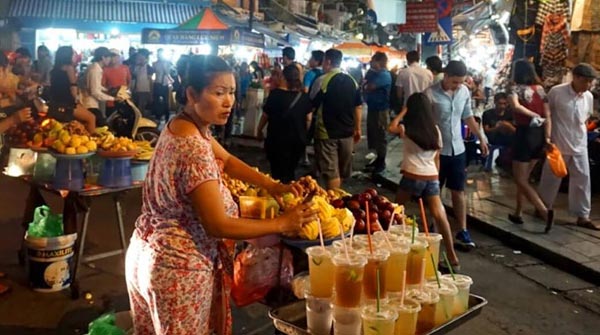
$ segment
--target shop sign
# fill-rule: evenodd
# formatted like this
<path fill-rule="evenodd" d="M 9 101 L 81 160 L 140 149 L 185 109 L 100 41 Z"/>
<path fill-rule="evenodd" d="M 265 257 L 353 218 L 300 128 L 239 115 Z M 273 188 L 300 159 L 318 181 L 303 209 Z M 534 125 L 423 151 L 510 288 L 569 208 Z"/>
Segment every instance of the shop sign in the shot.
<path fill-rule="evenodd" d="M 437 6 L 438 16 L 437 28 L 435 31 L 424 34 L 423 39 L 424 44 L 429 45 L 449 44 L 452 43 L 452 10 L 453 0 L 435 0 Z"/>
<path fill-rule="evenodd" d="M 406 23 L 398 25 L 398 29 L 400 33 L 412 33 L 433 32 L 437 30 L 438 16 L 438 11 L 436 2 L 433 0 L 418 2 L 410 2 L 406 4 Z"/>
<path fill-rule="evenodd" d="M 265 44 L 265 39 L 263 34 L 253 32 L 241 29 L 236 28 L 231 30 L 231 38 L 230 43 L 235 44 L 254 47 L 259 48 L 264 48 Z"/>
<path fill-rule="evenodd" d="M 219 45 L 230 44 L 230 30 L 180 30 L 172 29 L 168 30 L 162 29 L 142 29 L 142 44 L 162 44 L 185 45 L 208 44 L 215 44 Z"/>

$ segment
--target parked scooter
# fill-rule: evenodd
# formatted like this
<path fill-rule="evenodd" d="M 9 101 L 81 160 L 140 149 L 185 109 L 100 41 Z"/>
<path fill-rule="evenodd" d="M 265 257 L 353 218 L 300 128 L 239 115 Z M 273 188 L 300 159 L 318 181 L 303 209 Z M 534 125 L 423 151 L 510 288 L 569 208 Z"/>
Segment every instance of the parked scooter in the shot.
<path fill-rule="evenodd" d="M 117 136 L 129 137 L 135 140 L 150 142 L 152 146 L 155 146 L 160 134 L 157 123 L 147 118 L 143 117 L 142 113 L 133 102 L 130 94 L 125 86 L 121 86 L 116 93 L 115 110 L 107 119 L 107 124 L 110 130 Z"/>

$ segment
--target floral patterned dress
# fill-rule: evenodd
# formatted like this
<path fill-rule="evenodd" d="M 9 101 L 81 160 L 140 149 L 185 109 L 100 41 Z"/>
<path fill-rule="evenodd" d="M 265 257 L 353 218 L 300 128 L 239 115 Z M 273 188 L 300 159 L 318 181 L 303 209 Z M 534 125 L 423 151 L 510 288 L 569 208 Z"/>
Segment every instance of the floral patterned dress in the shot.
<path fill-rule="evenodd" d="M 193 209 L 189 194 L 202 183 L 215 180 L 219 182 L 226 213 L 232 217 L 237 217 L 238 209 L 221 177 L 221 169 L 211 147 L 210 134 L 181 137 L 176 136 L 170 132 L 167 125 L 158 142 L 153 159 L 150 164 L 143 191 L 142 213 L 136 222 L 135 229 L 126 257 L 126 278 L 136 334 L 144 335 L 149 334 L 231 334 L 231 317 L 229 305 L 230 280 L 232 272 L 232 248 L 228 247 L 224 240 L 208 236 Z"/>

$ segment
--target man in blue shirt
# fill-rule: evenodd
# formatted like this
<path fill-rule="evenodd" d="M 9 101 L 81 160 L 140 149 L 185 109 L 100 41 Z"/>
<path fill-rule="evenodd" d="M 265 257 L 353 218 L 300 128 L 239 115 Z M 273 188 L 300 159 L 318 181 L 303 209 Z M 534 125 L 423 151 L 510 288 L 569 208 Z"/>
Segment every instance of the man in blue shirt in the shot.
<path fill-rule="evenodd" d="M 316 78 L 323 74 L 322 64 L 324 57 L 324 52 L 320 50 L 315 50 L 311 52 L 311 57 L 308 63 L 310 70 L 305 73 L 303 80 L 304 90 L 308 93 L 312 84 Z"/>
<path fill-rule="evenodd" d="M 364 95 L 368 107 L 367 124 L 367 137 L 369 150 L 374 150 L 377 156 L 375 160 L 367 166 L 367 170 L 371 169 L 375 175 L 384 171 L 386 166 L 385 161 L 387 150 L 387 146 L 386 131 L 389 124 L 390 92 L 392 84 L 392 78 L 390 73 L 387 69 L 387 63 L 388 59 L 386 54 L 382 52 L 377 52 L 372 57 L 370 64 L 371 67 L 365 76 Z"/>
<path fill-rule="evenodd" d="M 482 134 L 478 124 L 474 118 L 471 108 L 471 95 L 469 89 L 463 84 L 467 74 L 466 65 L 461 61 L 450 61 L 444 70 L 444 76 L 442 80 L 428 88 L 425 92 L 433 103 L 434 112 L 442 135 L 443 145 L 440 155 L 439 176 L 441 186 L 445 186 L 451 191 L 453 207 L 456 219 L 460 225 L 461 229 L 456 236 L 456 242 L 463 247 L 470 249 L 476 246 L 472 240 L 466 226 L 466 206 L 464 189 L 466 180 L 466 160 L 465 147 L 462 135 L 462 120 L 466 123 L 473 134 L 479 137 L 482 156 L 487 156 L 488 150 L 486 139 Z"/>

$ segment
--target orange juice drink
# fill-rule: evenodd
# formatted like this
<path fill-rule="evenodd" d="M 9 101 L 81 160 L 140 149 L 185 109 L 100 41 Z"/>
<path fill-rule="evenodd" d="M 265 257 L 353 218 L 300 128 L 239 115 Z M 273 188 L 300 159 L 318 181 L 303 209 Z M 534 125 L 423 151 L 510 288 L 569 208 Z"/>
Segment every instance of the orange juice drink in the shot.
<path fill-rule="evenodd" d="M 387 266 L 390 253 L 385 248 L 376 249 L 372 254 L 369 250 L 363 250 L 359 252 L 368 259 L 364 269 L 363 290 L 364 297 L 369 303 L 377 300 L 377 287 L 378 283 L 377 280 L 379 276 L 379 293 L 380 299 L 387 299 Z M 376 275 L 378 271 L 380 275 Z"/>
<path fill-rule="evenodd" d="M 424 233 L 419 233 L 417 237 L 418 239 L 426 241 L 428 245 L 427 251 L 425 256 L 426 262 L 425 276 L 427 280 L 428 279 L 435 278 L 435 271 L 437 271 L 439 260 L 439 255 L 440 243 L 443 239 L 441 234 L 435 233 L 429 233 L 429 237 Z M 434 264 L 432 264 L 430 255 L 433 255 L 434 260 Z"/>
<path fill-rule="evenodd" d="M 375 305 L 368 305 L 362 309 L 361 317 L 362 315 L 363 335 L 394 335 L 395 322 L 398 316 L 398 315 L 395 309 L 389 306 L 380 306 L 379 311 Z"/>
<path fill-rule="evenodd" d="M 438 303 L 440 299 L 438 293 L 434 290 L 424 288 L 424 290 L 415 289 L 407 291 L 407 297 L 408 297 L 416 301 L 421 305 L 421 309 L 419 312 L 417 320 L 417 334 L 425 333 L 436 327 L 435 326 L 436 308 Z"/>
<path fill-rule="evenodd" d="M 399 297 L 389 298 L 388 305 L 396 309 L 398 314 L 398 318 L 396 321 L 394 331 L 394 335 L 416 335 L 416 330 L 418 314 L 421 309 L 420 304 L 416 301 L 411 299 L 405 298 L 402 305 L 401 302 L 401 298 Z"/>
<path fill-rule="evenodd" d="M 454 301 L 458 293 L 457 287 L 453 284 L 445 280 L 441 281 L 439 288 L 436 281 L 429 281 L 426 285 L 426 287 L 432 290 L 437 290 L 440 299 L 436 307 L 435 324 L 436 327 L 441 325 L 447 322 L 453 318 L 454 312 Z"/>
<path fill-rule="evenodd" d="M 322 298 L 328 298 L 332 296 L 334 279 L 333 272 L 334 267 L 332 261 L 332 255 L 329 250 L 320 246 L 314 246 L 306 249 L 306 253 L 308 254 L 309 262 L 309 269 L 310 291 L 312 296 Z"/>
<path fill-rule="evenodd" d="M 361 302 L 362 290 L 364 274 L 364 268 L 367 263 L 367 259 L 363 256 L 351 252 L 348 258 L 344 252 L 343 252 L 333 257 L 334 273 L 334 286 L 335 290 L 334 299 L 334 305 L 348 308 L 359 307 Z"/>
<path fill-rule="evenodd" d="M 410 245 L 403 240 L 399 240 L 391 242 L 391 246 L 387 248 L 390 253 L 390 257 L 388 258 L 386 276 L 386 281 L 387 291 L 398 293 L 402 292 L 403 284 L 403 272 L 406 271 L 408 254 L 410 250 Z"/>
<path fill-rule="evenodd" d="M 428 245 L 426 241 L 415 239 L 414 243 L 410 244 L 410 249 L 407 260 L 407 265 L 406 269 L 407 273 L 407 279 L 406 281 L 407 285 L 417 285 L 421 283 L 422 279 L 421 274 L 422 274 L 423 260 L 425 256 Z"/>
<path fill-rule="evenodd" d="M 454 301 L 453 315 L 457 316 L 466 312 L 469 308 L 469 300 L 470 288 L 473 283 L 472 278 L 468 276 L 459 274 L 455 274 L 453 279 L 451 275 L 442 275 L 442 280 L 451 282 L 458 288 L 458 293 Z"/>

